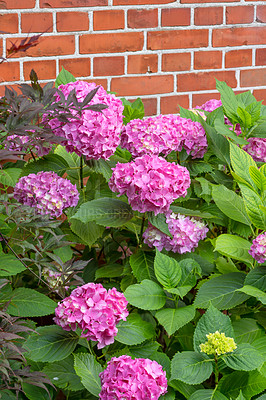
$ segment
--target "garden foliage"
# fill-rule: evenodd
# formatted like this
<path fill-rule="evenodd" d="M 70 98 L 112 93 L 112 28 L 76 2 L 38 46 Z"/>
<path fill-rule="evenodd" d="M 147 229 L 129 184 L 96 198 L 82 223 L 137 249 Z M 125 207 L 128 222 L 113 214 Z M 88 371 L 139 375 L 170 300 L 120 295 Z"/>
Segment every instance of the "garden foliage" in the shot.
<path fill-rule="evenodd" d="M 58 400 L 129 399 L 249 400 L 265 398 L 266 382 L 266 320 L 265 316 L 266 290 L 266 107 L 249 92 L 236 95 L 224 82 L 217 81 L 217 88 L 221 95 L 221 102 L 213 100 L 193 110 L 180 109 L 180 114 L 144 118 L 144 109 L 140 98 L 132 103 L 85 82 L 77 82 L 69 72 L 62 70 L 54 85 L 40 86 L 36 75 L 32 70 L 31 85 L 21 84 L 22 95 L 9 88 L 0 100 L 1 167 L 0 172 L 1 193 L 0 202 L 0 305 L 0 399 Z"/>

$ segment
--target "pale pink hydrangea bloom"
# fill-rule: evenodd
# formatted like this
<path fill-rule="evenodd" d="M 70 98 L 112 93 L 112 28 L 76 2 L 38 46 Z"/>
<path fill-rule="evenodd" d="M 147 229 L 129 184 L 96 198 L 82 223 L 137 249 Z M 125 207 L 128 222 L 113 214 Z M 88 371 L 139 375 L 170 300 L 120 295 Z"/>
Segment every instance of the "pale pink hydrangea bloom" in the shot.
<path fill-rule="evenodd" d="M 149 359 L 137 358 L 133 360 L 130 356 L 123 355 L 119 357 L 114 357 L 107 363 L 107 367 L 100 375 L 102 387 L 99 397 L 102 400 L 158 400 L 160 396 L 167 392 L 167 383 L 166 374 L 161 365 L 156 362 Z"/>
<path fill-rule="evenodd" d="M 164 248 L 168 251 L 181 254 L 194 251 L 198 245 L 199 241 L 205 239 L 208 229 L 205 224 L 193 218 L 190 218 L 180 214 L 176 214 L 169 211 L 166 215 L 166 221 L 168 225 L 169 231 L 173 237 L 173 238 L 163 233 L 156 228 L 149 224 L 147 230 L 143 233 L 144 241 L 149 247 L 157 247 L 160 252 Z"/>
<path fill-rule="evenodd" d="M 249 251 L 249 254 L 260 264 L 265 262 L 266 260 L 266 232 L 264 232 L 256 237 L 253 241 Z"/>
<path fill-rule="evenodd" d="M 62 126 L 60 122 L 56 119 L 50 120 L 49 124 L 57 136 L 61 136 L 67 138 L 63 144 L 69 152 L 74 152 L 80 156 L 83 155 L 88 159 L 108 159 L 115 151 L 120 142 L 120 133 L 122 128 L 123 118 L 123 106 L 121 100 L 117 98 L 112 94 L 108 94 L 101 85 L 96 94 L 88 105 L 101 104 L 108 105 L 108 108 L 103 110 L 102 113 L 96 111 L 88 110 L 83 111 L 79 120 L 73 118 L 66 124 Z M 62 91 L 66 99 L 71 91 L 75 90 L 77 99 L 80 103 L 83 101 L 90 91 L 96 88 L 96 84 L 83 81 L 77 81 L 62 85 L 57 88 Z M 59 101 L 59 96 L 55 99 Z"/>
<path fill-rule="evenodd" d="M 191 154 L 193 158 L 202 158 L 207 149 L 207 142 L 205 132 L 200 123 L 175 115 L 170 114 L 168 115 L 159 115 L 155 117 L 149 117 L 143 120 L 138 119 L 132 120 L 123 128 L 121 135 L 121 146 L 131 152 L 133 157 L 138 157 L 146 154 L 151 155 L 168 154 L 172 151 L 180 151 L 184 148 L 188 154 Z"/>
<path fill-rule="evenodd" d="M 65 330 L 71 330 L 75 331 L 78 326 L 82 331 L 81 337 L 84 337 L 88 340 L 98 341 L 97 347 L 100 349 L 114 342 L 114 338 L 118 331 L 116 327 L 117 323 L 121 320 L 125 320 L 128 315 L 127 306 L 128 302 L 126 301 L 125 296 L 114 288 L 107 290 L 100 284 L 89 283 L 73 290 L 70 296 L 58 303 L 58 307 L 56 308 L 54 321 Z"/>
<path fill-rule="evenodd" d="M 133 209 L 143 213 L 147 211 L 152 211 L 156 214 L 168 211 L 172 202 L 177 198 L 186 196 L 188 187 L 190 186 L 190 178 L 188 170 L 184 167 L 168 162 L 163 157 L 145 155 L 134 160 L 128 163 L 118 163 L 113 170 L 113 174 L 109 182 L 109 187 L 114 192 L 118 192 L 120 196 L 124 194 L 127 195 L 129 203 Z"/>
<path fill-rule="evenodd" d="M 256 162 L 266 162 L 266 138 L 261 138 L 253 137 L 247 139 L 249 143 L 250 144 L 245 145 L 243 148 L 247 153 L 251 155 Z"/>
<path fill-rule="evenodd" d="M 51 150 L 52 149 L 52 145 L 46 145 L 45 147 L 36 145 L 33 148 L 33 144 L 31 142 L 31 138 L 28 136 L 15 135 L 11 135 L 6 138 L 7 142 L 4 147 L 10 151 L 24 151 L 29 147 L 40 157 L 41 157 L 48 154 Z"/>
<path fill-rule="evenodd" d="M 36 174 L 31 174 L 20 178 L 14 189 L 14 198 L 23 204 L 36 208 L 38 214 L 50 214 L 51 217 L 58 217 L 62 214 L 64 209 L 70 207 L 74 207 L 77 205 L 79 198 L 79 194 L 75 184 L 74 186 L 69 180 L 60 177 L 54 172 L 48 171 L 46 172 L 39 172 Z"/>

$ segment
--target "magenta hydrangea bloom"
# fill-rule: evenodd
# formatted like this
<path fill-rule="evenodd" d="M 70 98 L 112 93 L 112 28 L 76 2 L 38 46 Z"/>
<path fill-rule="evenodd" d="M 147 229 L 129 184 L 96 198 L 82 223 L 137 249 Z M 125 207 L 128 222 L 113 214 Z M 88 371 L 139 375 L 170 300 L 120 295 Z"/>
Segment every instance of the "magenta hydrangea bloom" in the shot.
<path fill-rule="evenodd" d="M 103 110 L 102 113 L 90 110 L 83 111 L 80 119 L 70 119 L 68 123 L 62 126 L 57 119 L 50 120 L 49 124 L 57 136 L 61 136 L 66 138 L 64 144 L 68 152 L 74 152 L 80 156 L 83 155 L 88 159 L 108 159 L 115 151 L 120 142 L 120 133 L 122 128 L 123 118 L 123 106 L 121 100 L 117 98 L 112 94 L 108 94 L 101 85 L 89 105 L 100 104 L 104 104 L 109 107 Z M 79 102 L 83 101 L 90 91 L 96 88 L 96 84 L 83 81 L 77 81 L 62 85 L 57 88 L 62 91 L 66 99 L 71 91 L 75 90 L 77 99 Z M 58 95 L 56 100 L 61 99 Z"/>
<path fill-rule="evenodd" d="M 46 172 L 39 172 L 36 174 L 31 174 L 20 178 L 14 189 L 14 198 L 23 204 L 36 208 L 38 214 L 50 214 L 51 217 L 58 217 L 62 214 L 64 209 L 70 207 L 74 207 L 77 205 L 79 198 L 79 194 L 75 184 L 74 186 L 69 180 L 60 177 L 54 172 L 48 171 Z"/>
<path fill-rule="evenodd" d="M 52 145 L 48 145 L 48 143 L 44 148 L 43 146 L 33 145 L 29 136 L 11 135 L 6 138 L 7 141 L 4 147 L 10 151 L 25 151 L 28 147 L 32 149 L 39 157 L 41 157 L 48 154 L 51 150 L 52 149 Z"/>
<path fill-rule="evenodd" d="M 113 343 L 118 330 L 115 325 L 121 320 L 125 320 L 128 315 L 127 306 L 128 302 L 126 301 L 125 296 L 114 288 L 107 290 L 100 284 L 89 283 L 73 290 L 70 296 L 58 303 L 58 306 L 55 310 L 55 315 L 54 322 L 59 325 L 65 330 L 71 330 L 75 331 L 78 326 L 82 331 L 81 337 L 98 342 L 97 346 L 99 349 Z"/>
<path fill-rule="evenodd" d="M 243 148 L 247 153 L 251 155 L 256 162 L 266 162 L 266 138 L 261 138 L 251 137 L 253 138 L 249 138 L 246 140 L 250 143 L 246 145 Z"/>
<path fill-rule="evenodd" d="M 186 196 L 188 187 L 190 186 L 190 178 L 188 170 L 184 167 L 168 162 L 163 157 L 145 155 L 134 160 L 128 163 L 118 163 L 114 169 L 109 184 L 110 189 L 114 192 L 118 192 L 120 197 L 123 194 L 127 195 L 129 203 L 133 209 L 143 213 L 147 211 L 152 211 L 156 214 L 163 213 L 168 211 L 172 202 L 177 198 Z"/>
<path fill-rule="evenodd" d="M 160 251 L 164 248 L 168 251 L 181 254 L 194 251 L 198 245 L 199 241 L 205 239 L 208 229 L 205 224 L 193 218 L 186 217 L 180 214 L 176 214 L 169 211 L 166 215 L 166 221 L 168 225 L 169 231 L 173 237 L 173 238 L 163 233 L 156 228 L 149 224 L 147 230 L 143 233 L 144 241 L 149 247 L 156 247 Z"/>
<path fill-rule="evenodd" d="M 181 151 L 183 147 L 189 155 L 190 153 L 193 158 L 202 158 L 207 149 L 207 142 L 205 132 L 200 123 L 175 115 L 168 114 L 170 115 L 159 115 L 155 117 L 149 117 L 144 120 L 136 119 L 129 122 L 123 129 L 121 135 L 121 146 L 131 152 L 133 157 L 138 157 L 146 154 L 151 155 L 168 154 L 172 151 Z"/>
<path fill-rule="evenodd" d="M 256 237 L 253 241 L 249 251 L 249 254 L 260 264 L 265 262 L 266 260 L 266 232 L 264 232 Z"/>
<path fill-rule="evenodd" d="M 107 368 L 99 374 L 101 379 L 102 388 L 99 397 L 102 400 L 158 400 L 160 396 L 167 392 L 167 383 L 166 374 L 161 365 L 156 362 L 149 359 L 137 358 L 133 360 L 130 356 L 124 355 L 118 357 L 113 357 L 107 364 Z"/>

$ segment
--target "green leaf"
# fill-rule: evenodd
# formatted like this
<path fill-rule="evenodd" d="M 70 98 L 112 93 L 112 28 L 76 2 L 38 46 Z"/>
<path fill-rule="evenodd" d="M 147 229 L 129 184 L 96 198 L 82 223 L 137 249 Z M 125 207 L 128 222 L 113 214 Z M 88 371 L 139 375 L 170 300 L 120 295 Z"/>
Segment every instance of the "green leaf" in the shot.
<path fill-rule="evenodd" d="M 255 297 L 263 304 L 266 305 L 266 293 L 257 288 L 250 285 L 244 285 L 241 289 L 237 289 L 240 291 L 247 294 L 247 295 Z"/>
<path fill-rule="evenodd" d="M 240 121 L 239 121 L 242 127 L 248 128 L 252 126 L 252 120 L 251 116 L 244 108 L 240 107 L 237 108 L 237 113 L 240 119 Z"/>
<path fill-rule="evenodd" d="M 123 120 L 123 124 L 126 125 L 130 120 L 135 119 L 141 119 L 145 116 L 143 101 L 139 98 L 138 98 L 132 103 L 124 98 L 121 98 L 124 108 L 123 113 L 124 117 Z"/>
<path fill-rule="evenodd" d="M 233 191 L 228 189 L 222 185 L 217 186 L 213 185 L 212 190 L 213 199 L 219 209 L 227 216 L 233 220 L 240 222 L 247 225 L 250 225 L 250 221 L 247 215 L 245 208 L 243 199 Z"/>
<path fill-rule="evenodd" d="M 96 280 L 100 278 L 112 278 L 121 276 L 123 273 L 124 268 L 123 265 L 119 264 L 114 264 L 99 268 L 96 270 L 95 277 Z"/>
<path fill-rule="evenodd" d="M 211 304 L 218 309 L 230 309 L 245 301 L 249 297 L 245 294 L 238 292 L 237 289 L 242 288 L 245 277 L 245 274 L 240 272 L 235 273 L 225 274 L 214 278 L 205 282 L 199 289 L 195 299 L 194 304 L 197 308 L 208 308 Z"/>
<path fill-rule="evenodd" d="M 176 353 L 174 357 L 171 364 L 171 380 L 174 379 L 180 380 L 188 384 L 198 384 L 208 379 L 213 371 L 212 360 L 207 357 L 201 353 L 191 352 L 193 351 L 186 351 L 188 352 Z"/>
<path fill-rule="evenodd" d="M 86 160 L 86 164 L 88 167 L 89 171 L 103 175 L 107 182 L 109 181 L 112 175 L 111 163 L 110 160 L 108 161 L 102 159 L 96 160 L 92 159 L 90 160 Z"/>
<path fill-rule="evenodd" d="M 76 234 L 81 240 L 83 244 L 85 244 L 89 246 L 93 245 L 97 240 L 97 239 L 101 237 L 105 229 L 103 226 L 98 225 L 94 222 L 91 221 L 86 223 L 86 224 L 78 220 L 72 219 L 71 220 L 70 227 L 72 232 Z"/>
<path fill-rule="evenodd" d="M 266 291 L 266 267 L 260 266 L 258 266 L 250 271 L 247 275 L 245 281 L 245 285 L 250 285 L 255 287 L 263 291 Z"/>
<path fill-rule="evenodd" d="M 10 302 L 7 310 L 11 315 L 21 317 L 35 317 L 53 314 L 57 305 L 57 303 L 52 300 L 48 297 L 43 294 L 38 292 L 35 290 L 21 287 L 14 290 L 12 294 Z"/>
<path fill-rule="evenodd" d="M 179 264 L 175 259 L 163 254 L 156 249 L 156 253 L 154 265 L 155 274 L 158 281 L 167 289 L 168 288 L 176 287 L 181 278 L 182 272 L 181 268 Z"/>
<path fill-rule="evenodd" d="M 249 168 L 249 172 L 252 179 L 254 183 L 260 191 L 262 191 L 266 190 L 266 178 L 262 172 L 257 168 L 253 167 L 255 166 L 250 166 Z"/>
<path fill-rule="evenodd" d="M 245 106 L 251 105 L 251 104 L 255 102 L 257 103 L 256 99 L 252 94 L 250 90 L 249 91 L 243 92 L 236 95 L 236 99 L 237 99 L 239 103 L 241 103 Z"/>
<path fill-rule="evenodd" d="M 228 86 L 225 82 L 219 81 L 216 78 L 216 89 L 220 92 L 221 96 L 221 100 L 223 105 L 223 107 L 228 118 L 235 120 L 237 119 L 237 114 L 238 102 L 236 97 L 231 87 Z"/>
<path fill-rule="evenodd" d="M 234 332 L 232 327 L 230 318 L 226 315 L 221 312 L 211 304 L 210 306 L 200 319 L 197 324 L 196 328 L 194 332 L 194 349 L 196 352 L 200 352 L 200 344 L 205 343 L 207 340 L 206 335 L 210 333 L 214 333 L 218 331 L 225 334 L 225 336 L 234 338 Z"/>
<path fill-rule="evenodd" d="M 188 110 L 180 106 L 179 105 L 180 111 L 180 117 L 184 118 L 189 119 L 195 122 L 199 122 L 198 114 L 190 110 Z"/>
<path fill-rule="evenodd" d="M 163 307 L 166 301 L 166 296 L 162 288 L 156 283 L 150 280 L 145 279 L 139 284 L 135 284 L 128 287 L 124 293 L 125 296 L 128 302 L 134 306 L 146 310 L 157 310 Z"/>
<path fill-rule="evenodd" d="M 187 399 L 195 392 L 200 389 L 203 388 L 203 385 L 199 384 L 200 385 L 190 385 L 180 381 L 181 380 L 171 380 L 169 383 L 169 385 L 179 392 Z"/>
<path fill-rule="evenodd" d="M 55 87 L 57 88 L 62 84 L 64 85 L 68 83 L 75 82 L 76 80 L 76 78 L 69 72 L 62 67 L 61 71 L 58 75 L 55 82 Z"/>
<path fill-rule="evenodd" d="M 154 267 L 153 268 L 154 262 L 154 253 L 150 252 L 145 252 L 141 249 L 138 249 L 136 253 L 131 255 L 129 260 L 132 271 L 134 275 L 139 282 L 143 281 L 144 279 L 155 280 Z"/>
<path fill-rule="evenodd" d="M 236 400 L 246 400 L 242 393 L 241 389 L 239 395 Z"/>
<path fill-rule="evenodd" d="M 239 187 L 240 187 L 247 213 L 251 221 L 255 226 L 257 228 L 265 230 L 266 228 L 266 216 L 261 207 L 265 207 L 259 195 L 254 191 L 245 185 L 239 183 Z"/>
<path fill-rule="evenodd" d="M 241 389 L 245 398 L 250 399 L 255 395 L 261 393 L 266 387 L 265 377 L 264 377 L 256 371 L 247 372 L 243 371 L 234 371 L 234 372 L 226 376 L 220 380 L 218 388 L 223 394 L 229 398 L 236 399 L 239 394 Z"/>
<path fill-rule="evenodd" d="M 79 338 L 77 334 L 72 331 L 68 332 L 64 330 L 59 326 L 55 325 L 45 326 L 36 328 L 36 333 L 31 334 L 23 346 L 28 352 L 27 356 L 30 360 L 46 362 L 47 361 L 51 363 L 55 361 L 59 361 L 69 356 L 74 350 L 78 342 Z"/>
<path fill-rule="evenodd" d="M 236 350 L 231 353 L 225 354 L 220 357 L 226 364 L 229 368 L 236 370 L 244 371 L 248 371 L 256 369 L 262 365 L 264 360 L 258 351 L 248 343 L 244 343 L 237 346 Z"/>
<path fill-rule="evenodd" d="M 222 121 L 218 119 L 214 121 L 214 126 L 217 132 L 222 135 L 231 138 L 236 143 L 242 145 L 248 144 L 248 141 L 245 139 L 241 137 L 237 136 L 237 134 L 233 131 L 228 128 L 228 125 L 224 125 L 226 124 Z"/>
<path fill-rule="evenodd" d="M 97 397 L 101 390 L 101 383 L 99 375 L 103 370 L 102 366 L 98 363 L 92 355 L 83 353 L 74 354 L 74 368 L 77 374 L 81 379 L 81 381 L 85 388 L 92 394 Z"/>
<path fill-rule="evenodd" d="M 131 207 L 123 201 L 117 199 L 106 198 L 96 199 L 85 203 L 81 205 L 77 212 L 70 219 L 77 219 L 85 223 L 90 221 L 94 221 L 100 225 L 113 227 L 117 227 L 122 225 L 128 221 L 133 217 L 133 213 Z"/>
<path fill-rule="evenodd" d="M 195 315 L 195 311 L 196 311 L 193 305 L 188 305 L 190 306 L 187 306 L 175 309 L 169 308 L 162 309 L 156 312 L 155 316 L 159 322 L 165 329 L 168 335 L 170 336 L 183 326 L 185 325 L 193 319 Z"/>
<path fill-rule="evenodd" d="M 61 176 L 67 171 L 68 167 L 66 160 L 62 157 L 58 155 L 54 154 L 50 154 L 41 158 L 36 161 L 32 160 L 27 163 L 23 169 L 21 175 L 24 176 L 28 175 L 31 173 L 37 174 L 38 172 L 45 171 L 53 171 L 60 176 Z"/>
<path fill-rule="evenodd" d="M 239 320 L 237 320 L 232 323 L 235 334 L 236 342 L 238 344 L 245 343 L 249 343 L 253 344 L 253 341 L 259 338 L 263 335 L 263 330 L 259 326 L 256 321 L 252 318 L 243 318 Z"/>
<path fill-rule="evenodd" d="M 198 390 L 192 394 L 189 398 L 189 400 L 228 400 L 228 398 L 226 397 L 221 393 L 216 390 L 206 389 L 201 389 L 203 390 Z"/>
<path fill-rule="evenodd" d="M 0 262 L 0 277 L 5 276 L 10 276 L 15 275 L 19 273 L 26 269 L 23 265 L 17 258 L 10 254 L 1 253 Z"/>
<path fill-rule="evenodd" d="M 181 279 L 180 280 L 178 284 L 178 287 L 170 289 L 168 287 L 167 291 L 178 295 L 182 298 L 191 290 L 191 288 L 195 286 L 197 282 L 197 278 L 201 276 L 201 269 L 199 265 L 195 260 L 191 258 L 187 258 L 180 261 L 179 263 L 182 273 Z"/>
<path fill-rule="evenodd" d="M 161 396 L 160 395 L 160 400 L 175 400 L 175 391 L 170 387 L 168 387 L 167 392 L 165 395 Z"/>
<path fill-rule="evenodd" d="M 186 216 L 198 217 L 204 219 L 210 219 L 214 218 L 213 214 L 206 212 L 202 212 L 198 210 L 193 210 L 177 206 L 173 205 L 171 205 L 171 211 L 172 211 L 177 214 L 179 213 Z"/>
<path fill-rule="evenodd" d="M 223 136 L 218 134 L 215 128 L 209 125 L 202 119 L 201 123 L 206 133 L 207 138 L 210 149 L 215 153 L 219 160 L 220 160 L 225 164 L 230 165 L 229 147 L 229 143 L 227 139 Z"/>
<path fill-rule="evenodd" d="M 159 214 L 155 216 L 154 213 L 149 212 L 148 215 L 148 219 L 150 223 L 162 232 L 171 237 L 172 237 L 168 227 L 168 225 L 166 222 L 166 218 L 165 214 Z"/>
<path fill-rule="evenodd" d="M 249 241 L 238 236 L 229 234 L 223 234 L 218 236 L 216 240 L 216 245 L 214 250 L 225 256 L 230 257 L 237 260 L 243 261 L 252 265 L 253 264 L 253 260 L 252 256 L 248 252 L 251 245 Z"/>
<path fill-rule="evenodd" d="M 0 169 L 0 183 L 5 186 L 12 187 L 14 187 L 16 184 L 20 176 L 22 169 L 18 168 L 9 168 L 5 169 Z"/>
<path fill-rule="evenodd" d="M 247 182 L 252 186 L 254 187 L 254 184 L 250 176 L 249 171 L 249 167 L 252 166 L 257 167 L 256 163 L 249 154 L 240 148 L 236 145 L 232 143 L 230 143 L 230 156 L 232 167 L 234 171 L 239 177 L 243 179 Z"/>
<path fill-rule="evenodd" d="M 23 383 L 22 381 L 22 388 L 24 393 L 29 400 L 50 400 L 51 398 L 51 392 L 49 396 L 49 394 L 52 390 L 50 386 L 50 390 L 49 392 L 47 388 L 47 391 L 43 388 L 26 382 L 25 380 Z"/>
<path fill-rule="evenodd" d="M 263 358 L 264 362 L 258 369 L 258 370 L 266 379 L 266 337 L 265 335 L 260 338 L 259 338 L 252 342 L 252 347 L 254 347 L 260 354 Z"/>
<path fill-rule="evenodd" d="M 125 321 L 121 321 L 117 324 L 118 332 L 115 340 L 121 343 L 128 345 L 136 345 L 142 343 L 146 340 L 150 339 L 155 336 L 155 331 L 151 323 L 145 321 L 141 318 L 139 314 L 134 313 L 129 315 Z"/>
<path fill-rule="evenodd" d="M 84 388 L 79 377 L 76 373 L 74 369 L 74 359 L 72 354 L 63 360 L 53 363 L 49 363 L 44 367 L 43 371 L 49 378 L 54 385 L 61 389 L 74 391 L 83 390 Z"/>

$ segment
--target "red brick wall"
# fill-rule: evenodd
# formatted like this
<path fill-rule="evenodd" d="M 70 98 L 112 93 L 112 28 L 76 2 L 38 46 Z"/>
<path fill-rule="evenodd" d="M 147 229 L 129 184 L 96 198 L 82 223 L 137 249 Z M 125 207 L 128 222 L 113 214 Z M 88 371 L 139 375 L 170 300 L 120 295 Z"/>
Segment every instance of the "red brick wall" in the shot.
<path fill-rule="evenodd" d="M 39 45 L 24 53 L 20 53 L 0 65 L 0 95 L 5 84 L 12 85 L 28 80 L 31 68 L 35 69 L 41 81 L 45 82 L 54 79 L 63 66 L 78 78 L 96 82 L 119 95 L 134 99 L 138 96 L 143 99 L 147 114 L 168 113 L 176 113 L 179 105 L 190 107 L 201 104 L 208 99 L 218 97 L 215 87 L 215 78 L 225 81 L 237 91 L 251 89 L 258 99 L 266 99 L 266 7 L 265 0 L 181 0 L 177 1 L 171 0 L 0 0 L 0 30 L 7 32 L 0 35 L 0 52 L 4 57 L 12 42 L 18 43 L 24 37 L 45 31 L 39 41 Z"/>

